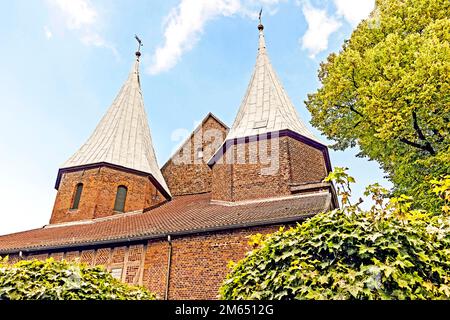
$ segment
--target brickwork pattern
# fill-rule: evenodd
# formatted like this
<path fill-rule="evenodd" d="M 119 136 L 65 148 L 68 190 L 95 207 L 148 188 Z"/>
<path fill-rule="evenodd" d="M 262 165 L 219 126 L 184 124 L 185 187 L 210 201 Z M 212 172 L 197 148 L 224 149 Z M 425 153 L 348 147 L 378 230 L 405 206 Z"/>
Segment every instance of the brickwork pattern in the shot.
<path fill-rule="evenodd" d="M 327 172 L 325 160 L 323 153 L 319 150 L 297 140 L 290 138 L 286 138 L 290 150 L 289 155 L 290 157 L 291 183 L 294 184 L 313 183 L 322 181 L 328 174 Z"/>
<path fill-rule="evenodd" d="M 59 261 L 63 260 L 64 256 L 64 252 L 54 252 L 50 254 L 50 257 L 57 261 Z"/>
<path fill-rule="evenodd" d="M 278 230 L 280 226 L 269 226 L 267 227 L 247 228 L 234 231 L 230 231 L 215 233 L 210 233 L 189 237 L 174 239 L 173 244 L 172 266 L 170 276 L 169 299 L 217 299 L 219 287 L 229 271 L 228 264 L 231 260 L 236 262 L 244 257 L 246 252 L 252 249 L 248 244 L 250 235 L 258 233 L 266 234 Z M 145 284 L 151 289 L 151 285 Z"/>
<path fill-rule="evenodd" d="M 167 241 L 161 240 L 158 240 L 149 242 L 145 257 L 144 272 L 144 285 L 157 295 L 160 299 L 164 299 L 165 290 L 165 286 L 167 279 L 168 252 L 169 246 Z"/>
<path fill-rule="evenodd" d="M 121 185 L 125 185 L 128 189 L 125 207 L 125 212 L 145 209 L 155 205 L 165 200 L 164 198 L 147 177 L 105 167 L 98 168 L 65 173 L 63 175 L 56 198 L 50 224 L 105 217 L 118 213 L 113 210 L 117 189 Z M 83 190 L 78 209 L 71 210 L 72 203 L 76 187 L 78 183 L 83 183 Z"/>
<path fill-rule="evenodd" d="M 96 257 L 95 261 L 96 265 L 101 265 L 106 266 L 109 264 L 110 254 L 111 249 L 109 248 L 102 248 L 96 250 Z"/>
<path fill-rule="evenodd" d="M 272 226 L 248 228 L 212 233 L 199 234 L 172 239 L 172 260 L 170 274 L 169 299 L 217 299 L 218 289 L 229 271 L 227 265 L 230 260 L 237 261 L 243 258 L 247 252 L 252 249 L 248 244 L 248 237 L 253 234 L 260 233 L 264 234 L 273 232 L 278 230 L 280 226 Z M 142 244 L 109 248 L 100 248 L 93 250 L 54 252 L 49 255 L 56 260 L 64 259 L 73 261 L 77 260 L 92 265 L 103 265 L 109 270 L 116 268 L 122 269 L 122 281 L 137 285 L 143 285 L 163 299 L 165 294 L 167 275 L 169 247 L 167 240 L 150 240 L 145 246 Z M 34 255 L 29 255 L 26 259 L 38 259 L 43 260 L 48 257 L 47 252 Z M 18 255 L 11 255 L 9 262 L 13 263 L 19 260 Z"/>
<path fill-rule="evenodd" d="M 227 128 L 213 117 L 209 115 L 204 121 L 201 126 L 201 130 L 193 133 L 185 144 L 181 147 L 179 152 L 172 157 L 161 169 L 163 175 L 173 196 L 209 192 L 211 191 L 212 177 L 212 171 L 206 163 L 220 145 L 227 133 Z M 203 157 L 198 159 L 198 148 L 203 147 Z M 220 134 L 220 137 L 210 136 L 214 132 Z M 189 152 L 189 154 L 183 154 L 183 152 Z"/>
<path fill-rule="evenodd" d="M 290 188 L 291 184 L 298 184 L 322 181 L 326 177 L 327 171 L 324 157 L 321 151 L 290 137 L 285 136 L 257 142 L 253 141 L 236 144 L 226 150 L 225 155 L 212 167 L 212 199 L 223 201 L 237 201 L 286 196 L 291 194 Z M 266 152 L 264 152 L 258 148 L 266 148 Z"/>
<path fill-rule="evenodd" d="M 81 253 L 80 258 L 80 262 L 85 263 L 92 266 L 95 264 L 95 260 L 94 259 L 95 255 L 95 251 L 93 250 L 83 250 Z"/>
<path fill-rule="evenodd" d="M 80 255 L 79 251 L 70 251 L 65 254 L 65 260 L 70 261 L 79 261 L 80 259 Z"/>
<path fill-rule="evenodd" d="M 28 256 L 27 259 L 30 260 L 36 259 L 39 260 L 44 260 L 48 258 L 48 254 L 47 253 L 43 253 L 41 254 L 37 254 Z M 59 259 L 59 255 L 57 255 L 57 259 Z"/>

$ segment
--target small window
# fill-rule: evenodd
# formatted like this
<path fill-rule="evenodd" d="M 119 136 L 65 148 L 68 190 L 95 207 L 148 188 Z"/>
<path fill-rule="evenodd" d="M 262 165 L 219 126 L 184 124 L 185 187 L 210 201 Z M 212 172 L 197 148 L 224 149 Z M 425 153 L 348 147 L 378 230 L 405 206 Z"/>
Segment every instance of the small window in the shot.
<path fill-rule="evenodd" d="M 127 193 L 127 187 L 123 186 L 119 186 L 117 190 L 117 192 L 114 206 L 114 210 L 120 212 L 124 212 L 126 199 Z"/>
<path fill-rule="evenodd" d="M 260 121 L 255 121 L 254 124 L 253 129 L 256 129 L 263 128 L 267 127 L 268 121 L 269 120 L 262 120 Z"/>
<path fill-rule="evenodd" d="M 197 149 L 197 157 L 198 159 L 202 159 L 203 157 L 203 148 L 201 147 Z"/>
<path fill-rule="evenodd" d="M 82 193 L 83 188 L 83 184 L 82 183 L 78 183 L 76 187 L 75 192 L 72 203 L 71 209 L 76 210 L 74 209 L 78 209 Z"/>
<path fill-rule="evenodd" d="M 112 269 L 111 270 L 111 274 L 113 277 L 114 278 L 118 280 L 121 280 L 122 276 L 122 270 L 124 269 L 120 268 L 114 268 Z"/>

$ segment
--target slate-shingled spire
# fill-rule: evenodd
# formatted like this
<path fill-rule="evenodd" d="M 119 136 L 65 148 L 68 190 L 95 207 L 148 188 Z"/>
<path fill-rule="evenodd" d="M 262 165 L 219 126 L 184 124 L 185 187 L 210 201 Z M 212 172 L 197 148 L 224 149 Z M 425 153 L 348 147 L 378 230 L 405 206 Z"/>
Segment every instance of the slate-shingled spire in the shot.
<path fill-rule="evenodd" d="M 140 51 L 136 51 L 136 60 L 128 77 L 114 101 L 98 125 L 93 133 L 84 145 L 62 165 L 60 172 L 65 169 L 101 163 L 106 163 L 150 174 L 160 186 L 156 186 L 170 197 L 170 192 L 159 168 L 153 147 L 150 131 L 144 106 L 143 98 L 140 85 L 139 72 L 139 63 Z"/>
<path fill-rule="evenodd" d="M 258 51 L 255 68 L 243 100 L 239 109 L 238 113 L 226 140 L 245 137 L 288 129 L 312 140 L 321 143 L 308 129 L 300 119 L 295 108 L 286 93 L 271 64 L 267 53 L 264 35 L 264 27 L 260 21 L 258 26 L 259 34 L 259 42 Z"/>

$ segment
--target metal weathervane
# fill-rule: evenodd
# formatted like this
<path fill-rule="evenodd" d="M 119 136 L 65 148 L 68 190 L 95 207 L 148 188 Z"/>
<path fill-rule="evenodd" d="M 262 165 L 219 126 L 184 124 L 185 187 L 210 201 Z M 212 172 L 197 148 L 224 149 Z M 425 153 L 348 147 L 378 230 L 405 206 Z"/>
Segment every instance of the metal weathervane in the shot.
<path fill-rule="evenodd" d="M 136 52 L 137 59 L 139 60 L 139 58 L 141 55 L 140 51 L 142 46 L 143 46 L 142 40 L 136 35 L 135 34 L 135 38 L 138 43 L 138 48 Z"/>
<path fill-rule="evenodd" d="M 135 36 L 136 41 L 137 39 L 138 44 L 138 48 L 137 52 L 140 52 L 141 46 L 143 46 L 142 40 L 136 35 Z"/>

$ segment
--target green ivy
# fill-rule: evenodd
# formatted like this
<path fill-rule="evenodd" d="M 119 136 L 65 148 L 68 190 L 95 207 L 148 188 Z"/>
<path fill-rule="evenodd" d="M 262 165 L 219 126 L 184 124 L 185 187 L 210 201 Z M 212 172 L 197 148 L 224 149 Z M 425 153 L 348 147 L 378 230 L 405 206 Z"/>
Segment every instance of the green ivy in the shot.
<path fill-rule="evenodd" d="M 51 258 L 45 261 L 33 260 L 26 260 L 18 262 L 14 264 L 9 264 L 7 258 L 0 259 L 0 300 L 113 300 L 150 300 L 155 299 L 155 295 L 151 293 L 145 288 L 128 285 L 117 280 L 106 270 L 102 266 L 90 267 L 85 264 L 75 263 L 64 261 L 56 261 Z"/>
<path fill-rule="evenodd" d="M 320 214 L 286 231 L 282 230 L 266 237 L 259 235 L 252 238 L 253 244 L 259 246 L 238 263 L 231 265 L 232 270 L 220 289 L 221 299 L 450 299 L 450 219 L 446 214 L 436 215 L 417 210 L 411 210 L 411 198 L 405 196 L 386 200 L 387 191 L 378 185 L 368 187 L 368 194 L 372 194 L 374 205 L 370 210 L 364 211 L 358 205 L 344 204 L 343 208 Z M 348 178 L 341 181 L 341 193 L 348 190 Z M 442 195 L 445 183 L 437 184 L 435 192 Z M 342 170 L 338 172 L 342 178 Z"/>

